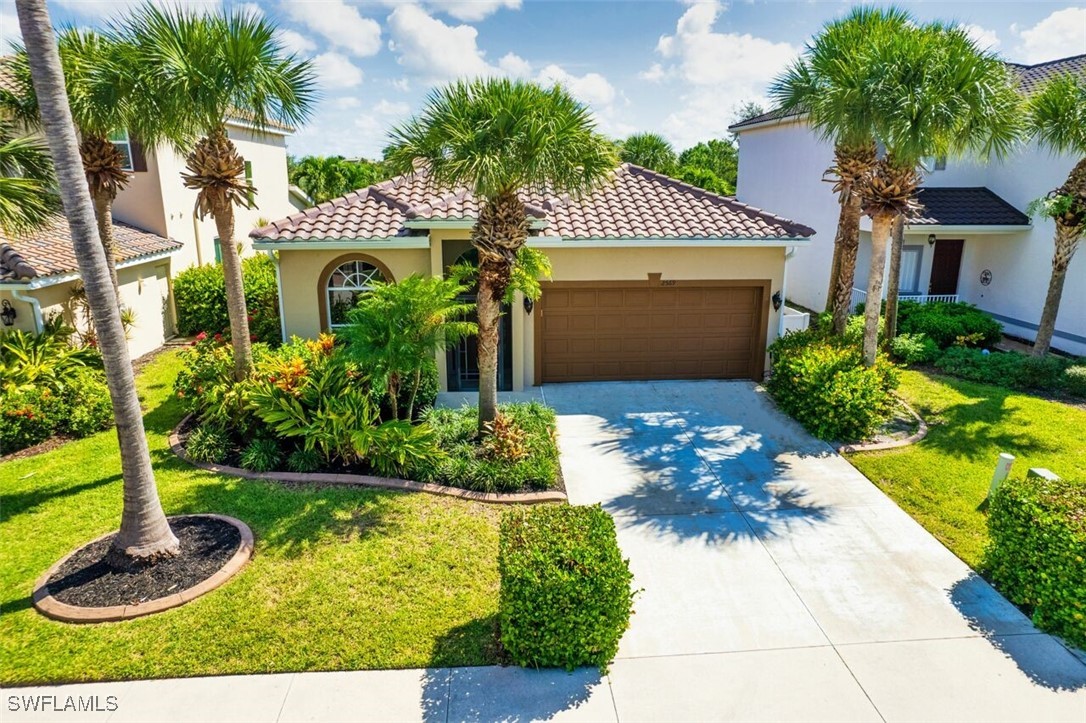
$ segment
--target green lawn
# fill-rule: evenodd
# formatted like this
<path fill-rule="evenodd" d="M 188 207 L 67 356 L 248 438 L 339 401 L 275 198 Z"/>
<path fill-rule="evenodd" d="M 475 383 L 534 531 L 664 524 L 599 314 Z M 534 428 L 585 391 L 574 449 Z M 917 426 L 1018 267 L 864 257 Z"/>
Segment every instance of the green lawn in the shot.
<path fill-rule="evenodd" d="M 914 446 L 882 452 L 852 454 L 849 460 L 970 566 L 978 567 L 987 541 L 986 517 L 982 508 L 999 452 L 1007 452 L 1017 457 L 1011 475 L 1024 475 L 1029 467 L 1046 467 L 1063 477 L 1086 479 L 1086 411 L 1062 403 L 1050 401 L 1001 388 L 912 371 L 903 372 L 900 393 L 932 425 L 926 438 Z"/>
<path fill-rule="evenodd" d="M 17 684 L 260 672 L 470 665 L 494 662 L 493 631 L 497 607 L 497 508 L 449 498 L 378 490 L 293 488 L 225 477 L 191 468 L 168 451 L 167 435 L 183 414 L 170 389 L 178 367 L 176 352 L 164 354 L 144 368 L 138 379 L 161 497 L 168 514 L 216 512 L 235 516 L 252 526 L 257 548 L 252 563 L 224 587 L 181 608 L 133 621 L 79 626 L 47 620 L 30 606 L 31 585 L 53 562 L 82 543 L 117 528 L 121 506 L 122 487 L 115 435 L 111 430 L 39 456 L 3 463 L 0 470 L 0 684 Z"/>

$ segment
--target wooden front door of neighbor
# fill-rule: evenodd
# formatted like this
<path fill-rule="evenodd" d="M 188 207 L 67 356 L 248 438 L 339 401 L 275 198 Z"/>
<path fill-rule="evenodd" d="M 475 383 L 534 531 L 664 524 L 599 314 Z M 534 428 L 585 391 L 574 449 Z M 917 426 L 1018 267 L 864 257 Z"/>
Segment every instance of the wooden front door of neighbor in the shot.
<path fill-rule="evenodd" d="M 938 239 L 935 244 L 933 260 L 928 291 L 929 295 L 957 295 L 959 277 L 964 243 L 963 239 Z"/>

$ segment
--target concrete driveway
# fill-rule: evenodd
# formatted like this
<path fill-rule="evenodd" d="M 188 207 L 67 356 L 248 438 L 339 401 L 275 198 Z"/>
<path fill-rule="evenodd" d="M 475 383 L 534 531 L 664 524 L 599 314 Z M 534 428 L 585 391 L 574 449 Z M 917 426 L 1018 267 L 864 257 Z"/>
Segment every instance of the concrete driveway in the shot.
<path fill-rule="evenodd" d="M 846 461 L 774 409 L 756 384 L 737 382 L 555 384 L 543 388 L 544 399 L 558 410 L 563 472 L 572 504 L 600 503 L 615 517 L 620 544 L 643 591 L 608 679 L 618 719 L 907 720 L 1041 720 L 1086 721 L 1086 664 L 1055 639 L 1037 631 L 1029 621 Z"/>

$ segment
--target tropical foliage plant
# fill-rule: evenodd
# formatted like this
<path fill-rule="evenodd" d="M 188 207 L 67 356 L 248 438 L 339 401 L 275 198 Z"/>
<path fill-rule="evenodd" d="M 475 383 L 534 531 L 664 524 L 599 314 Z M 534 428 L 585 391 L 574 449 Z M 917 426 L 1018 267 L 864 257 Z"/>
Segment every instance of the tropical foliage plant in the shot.
<path fill-rule="evenodd" d="M 319 204 L 390 178 L 383 163 L 365 160 L 354 161 L 345 159 L 341 156 L 306 156 L 299 159 L 288 158 L 288 176 L 290 183 L 302 189 L 313 204 Z"/>
<path fill-rule="evenodd" d="M 0 120 L 0 232 L 9 237 L 24 235 L 46 224 L 59 207 L 59 200 L 55 192 L 55 181 L 46 148 L 39 140 L 20 136 L 10 121 Z"/>
<path fill-rule="evenodd" d="M 678 158 L 674 149 L 668 141 L 658 134 L 645 132 L 632 135 L 621 142 L 618 153 L 621 161 L 643 167 L 665 175 L 674 175 L 678 167 Z"/>

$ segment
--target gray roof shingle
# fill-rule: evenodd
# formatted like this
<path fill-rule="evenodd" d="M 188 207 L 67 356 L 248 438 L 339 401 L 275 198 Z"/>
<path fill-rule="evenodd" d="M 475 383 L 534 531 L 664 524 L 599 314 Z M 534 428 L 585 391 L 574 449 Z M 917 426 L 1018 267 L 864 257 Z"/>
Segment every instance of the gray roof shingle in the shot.
<path fill-rule="evenodd" d="M 658 239 L 711 238 L 770 239 L 805 238 L 815 234 L 810 228 L 726 197 L 720 196 L 638 166 L 624 164 L 616 169 L 613 180 L 582 199 L 542 193 L 522 193 L 530 218 L 548 221 L 540 235 L 573 239 L 602 238 L 613 239 L 646 238 Z M 466 188 L 448 189 L 434 188 L 424 172 L 416 172 L 365 188 L 254 230 L 250 235 L 257 239 L 282 241 L 405 237 L 413 232 L 404 223 L 455 219 L 472 220 L 478 216 L 479 203 Z"/>
<path fill-rule="evenodd" d="M 924 187 L 918 193 L 918 200 L 923 206 L 918 217 L 908 221 L 911 226 L 938 225 L 943 226 L 1024 226 L 1029 224 L 1029 217 L 986 187 Z"/>

